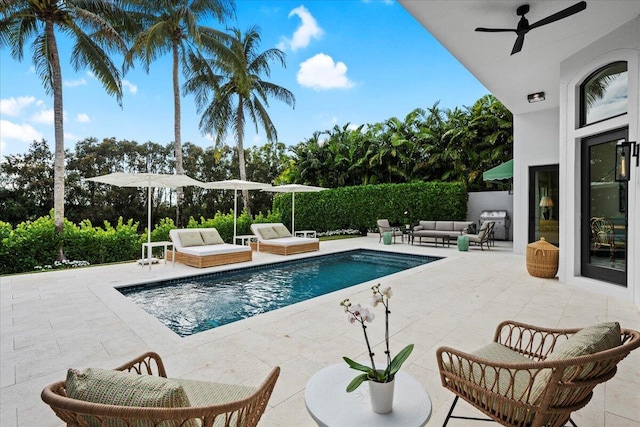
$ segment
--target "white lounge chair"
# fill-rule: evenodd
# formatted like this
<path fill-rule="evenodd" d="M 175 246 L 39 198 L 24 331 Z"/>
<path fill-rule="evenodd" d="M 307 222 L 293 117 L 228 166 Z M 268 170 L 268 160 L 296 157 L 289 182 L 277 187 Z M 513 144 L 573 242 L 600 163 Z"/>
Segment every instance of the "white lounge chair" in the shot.
<path fill-rule="evenodd" d="M 176 229 L 170 230 L 170 237 L 174 246 L 174 251 L 168 251 L 167 256 L 168 260 L 174 260 L 193 267 L 201 268 L 248 261 L 252 261 L 252 250 L 247 246 L 235 245 L 224 243 L 219 234 L 215 228 L 193 228 L 189 229 Z"/>
<path fill-rule="evenodd" d="M 319 251 L 319 239 L 315 238 L 294 237 L 282 223 L 260 223 L 251 225 L 251 229 L 254 235 L 256 235 L 258 242 L 251 245 L 260 251 L 283 255 L 287 255 L 315 251 Z"/>

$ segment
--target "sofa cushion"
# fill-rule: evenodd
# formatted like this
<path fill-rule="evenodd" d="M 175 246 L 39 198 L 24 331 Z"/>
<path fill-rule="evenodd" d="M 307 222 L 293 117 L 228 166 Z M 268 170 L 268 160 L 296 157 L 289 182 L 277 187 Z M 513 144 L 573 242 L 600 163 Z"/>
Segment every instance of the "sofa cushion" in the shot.
<path fill-rule="evenodd" d="M 419 221 L 419 225 L 425 230 L 435 230 L 436 228 L 436 221 Z"/>
<path fill-rule="evenodd" d="M 262 227 L 257 230 L 261 234 L 262 238 L 266 240 L 279 238 L 279 236 L 277 232 L 273 229 L 274 228 L 270 226 L 268 227 Z"/>
<path fill-rule="evenodd" d="M 437 221 L 436 224 L 436 228 L 434 229 L 441 231 L 452 231 L 453 229 L 453 221 Z"/>
<path fill-rule="evenodd" d="M 181 244 L 183 247 L 194 246 L 201 246 L 205 244 L 199 231 L 182 231 L 177 234 L 180 239 Z"/>
<path fill-rule="evenodd" d="M 205 230 L 201 230 L 200 233 L 203 241 L 205 245 L 210 245 L 223 244 L 224 242 L 219 233 L 215 228 Z"/>
<path fill-rule="evenodd" d="M 277 233 L 280 238 L 287 237 L 291 237 L 292 235 L 286 227 L 282 224 L 274 224 L 272 227 L 275 232 Z"/>
<path fill-rule="evenodd" d="M 184 388 L 177 382 L 162 377 L 138 374 L 127 372 L 94 368 L 88 368 L 81 371 L 74 369 L 68 369 L 66 384 L 67 397 L 88 402 L 122 406 L 171 408 L 176 407 L 189 407 L 190 403 Z M 98 427 L 102 425 L 98 420 L 92 417 L 87 417 L 88 425 Z M 114 419 L 106 425 L 113 426 L 124 426 L 125 424 Z M 198 425 L 196 420 L 190 420 L 184 426 L 194 427 Z M 142 422 L 134 425 L 146 427 L 147 423 Z"/>
<path fill-rule="evenodd" d="M 467 227 L 473 222 L 461 221 L 454 221 L 453 226 L 453 230 L 455 231 L 459 231 L 461 232 L 467 229 Z"/>

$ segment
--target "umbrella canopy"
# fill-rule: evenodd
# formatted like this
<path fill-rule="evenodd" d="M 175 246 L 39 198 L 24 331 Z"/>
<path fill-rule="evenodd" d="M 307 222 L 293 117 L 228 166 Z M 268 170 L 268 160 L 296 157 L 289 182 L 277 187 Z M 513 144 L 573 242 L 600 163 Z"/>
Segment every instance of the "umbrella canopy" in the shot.
<path fill-rule="evenodd" d="M 321 191 L 326 190 L 326 188 L 320 187 L 297 184 L 289 184 L 285 185 L 275 186 L 261 191 L 268 191 L 286 193 L 292 193 L 292 219 L 291 230 L 292 234 L 295 234 L 295 193 L 300 192 L 317 192 Z"/>
<path fill-rule="evenodd" d="M 147 242 L 151 243 L 151 188 L 174 188 L 186 186 L 203 186 L 202 182 L 189 177 L 185 175 L 181 175 L 148 173 L 133 173 L 117 172 L 109 174 L 90 178 L 86 178 L 86 180 L 124 187 L 135 187 L 148 188 L 148 235 Z M 149 248 L 149 267 L 151 267 L 151 251 Z"/>
<path fill-rule="evenodd" d="M 486 181 L 500 180 L 509 179 L 513 177 L 513 159 L 512 159 L 493 168 L 483 173 L 483 180 Z"/>
<path fill-rule="evenodd" d="M 234 238 L 233 243 L 235 244 L 237 233 L 237 194 L 238 190 L 254 190 L 271 188 L 270 184 L 234 179 L 226 180 L 203 183 L 203 188 L 215 189 L 234 190 Z"/>

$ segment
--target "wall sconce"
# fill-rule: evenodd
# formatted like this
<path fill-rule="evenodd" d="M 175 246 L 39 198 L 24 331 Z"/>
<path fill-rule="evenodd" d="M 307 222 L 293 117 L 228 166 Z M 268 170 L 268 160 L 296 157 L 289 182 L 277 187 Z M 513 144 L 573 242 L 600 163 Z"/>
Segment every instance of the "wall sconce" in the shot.
<path fill-rule="evenodd" d="M 616 144 L 616 151 L 615 178 L 616 181 L 628 181 L 630 178 L 630 167 L 631 157 L 636 157 L 636 167 L 640 166 L 640 144 L 634 141 L 626 141 Z"/>
<path fill-rule="evenodd" d="M 533 103 L 543 101 L 545 100 L 545 92 L 538 92 L 536 93 L 528 94 L 527 97 L 529 103 Z"/>

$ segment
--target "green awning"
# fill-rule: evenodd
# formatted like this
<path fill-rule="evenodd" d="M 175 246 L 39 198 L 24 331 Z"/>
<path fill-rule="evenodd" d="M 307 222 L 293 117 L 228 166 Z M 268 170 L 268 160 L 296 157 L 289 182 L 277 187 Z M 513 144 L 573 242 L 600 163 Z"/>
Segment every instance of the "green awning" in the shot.
<path fill-rule="evenodd" d="M 513 177 L 513 159 L 512 159 L 493 168 L 483 173 L 483 180 L 486 181 L 500 180 L 509 179 Z"/>

